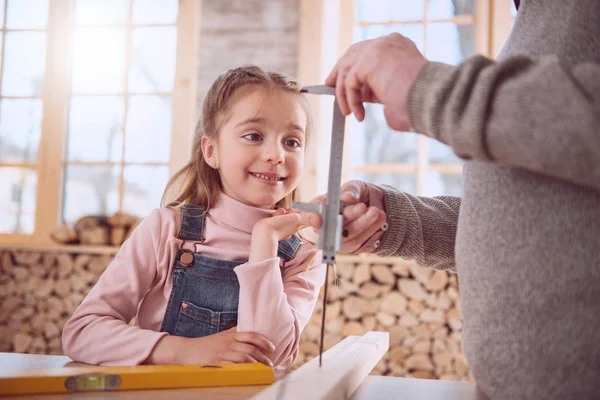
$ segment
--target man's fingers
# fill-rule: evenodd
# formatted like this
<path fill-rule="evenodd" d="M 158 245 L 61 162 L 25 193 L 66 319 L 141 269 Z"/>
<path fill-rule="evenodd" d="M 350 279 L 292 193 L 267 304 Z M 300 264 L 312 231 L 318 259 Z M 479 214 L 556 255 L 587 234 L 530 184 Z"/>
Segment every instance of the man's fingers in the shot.
<path fill-rule="evenodd" d="M 365 115 L 362 96 L 362 89 L 363 83 L 361 81 L 358 68 L 360 67 L 356 64 L 350 71 L 346 77 L 345 84 L 345 90 L 348 104 L 350 111 L 354 114 L 358 121 L 363 121 Z"/>
<path fill-rule="evenodd" d="M 374 234 L 380 231 L 387 218 L 385 212 L 375 207 L 370 207 L 367 212 L 345 225 L 344 229 L 347 233 L 347 235 L 343 240 L 342 247 L 344 252 L 353 252 L 360 248 L 364 242 L 368 241 Z"/>
<path fill-rule="evenodd" d="M 363 216 L 367 211 L 367 206 L 363 203 L 356 203 L 358 204 L 353 204 L 345 207 L 343 211 L 344 223 L 344 227 L 346 227 L 357 219 Z"/>
<path fill-rule="evenodd" d="M 269 353 L 275 350 L 275 346 L 267 339 L 263 336 L 257 333 L 253 332 L 238 332 L 235 337 L 235 339 L 237 342 L 250 344 L 258 347 L 268 353 Z"/>
<path fill-rule="evenodd" d="M 345 116 L 349 115 L 350 110 L 347 103 L 346 94 L 345 82 L 346 78 L 346 71 L 340 70 L 338 73 L 336 81 L 336 99 L 341 112 Z"/>

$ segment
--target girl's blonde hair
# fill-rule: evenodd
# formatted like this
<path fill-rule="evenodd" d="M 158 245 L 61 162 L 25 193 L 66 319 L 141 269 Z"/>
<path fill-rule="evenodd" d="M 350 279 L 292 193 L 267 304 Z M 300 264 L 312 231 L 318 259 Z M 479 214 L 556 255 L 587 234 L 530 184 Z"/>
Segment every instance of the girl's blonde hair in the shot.
<path fill-rule="evenodd" d="M 307 122 L 306 142 L 308 141 L 311 122 L 308 104 L 300 92 L 300 87 L 292 78 L 280 73 L 272 72 L 267 72 L 256 66 L 250 65 L 232 69 L 218 77 L 209 90 L 203 103 L 202 114 L 197 124 L 192 149 L 192 154 L 189 162 L 169 180 L 162 197 L 161 206 L 175 206 L 185 204 L 193 204 L 205 206 L 207 210 L 214 206 L 222 189 L 222 185 L 219 172 L 207 164 L 202 154 L 201 139 L 204 136 L 216 138 L 223 122 L 223 117 L 229 110 L 233 98 L 240 88 L 251 85 L 270 90 L 280 90 L 287 93 L 295 94 L 306 112 Z M 299 201 L 299 193 L 297 188 L 291 193 L 275 205 L 285 208 L 289 208 L 292 201 Z"/>

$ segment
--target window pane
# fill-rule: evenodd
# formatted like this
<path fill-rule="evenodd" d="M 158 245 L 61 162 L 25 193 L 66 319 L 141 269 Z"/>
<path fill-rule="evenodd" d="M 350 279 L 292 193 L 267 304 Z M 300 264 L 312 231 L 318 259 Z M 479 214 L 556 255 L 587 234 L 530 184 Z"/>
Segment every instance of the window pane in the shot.
<path fill-rule="evenodd" d="M 0 0 L 0 27 L 4 27 L 4 23 L 5 5 L 5 0 Z"/>
<path fill-rule="evenodd" d="M 72 82 L 72 91 L 79 93 L 115 93 L 123 91 L 125 63 L 125 29 L 102 29 L 80 28 L 75 31 L 74 58 L 74 64 Z"/>
<path fill-rule="evenodd" d="M 459 26 L 453 23 L 434 23 L 428 25 L 427 38 L 427 46 L 426 55 L 429 60 L 442 62 L 455 65 L 464 59 L 475 53 L 475 32 L 474 25 Z"/>
<path fill-rule="evenodd" d="M 4 67 L 2 81 L 2 94 L 5 96 L 39 96 L 41 93 L 45 66 L 46 44 L 46 34 L 42 32 L 7 32 L 6 36 L 4 62 Z"/>
<path fill-rule="evenodd" d="M 0 161 L 6 162 L 17 163 L 25 162 L 36 163 L 40 136 L 42 109 L 42 101 L 38 99 L 2 99 L 0 102 Z"/>
<path fill-rule="evenodd" d="M 8 29 L 41 29 L 46 27 L 48 18 L 48 6 L 49 0 L 8 0 L 7 19 L 6 25 Z"/>
<path fill-rule="evenodd" d="M 355 3 L 355 19 L 359 22 L 381 22 L 394 21 L 421 20 L 424 18 L 425 4 L 425 0 L 397 1 L 399 0 L 357 0 Z"/>
<path fill-rule="evenodd" d="M 459 197 L 462 196 L 462 175 L 458 174 L 442 174 L 434 171 L 428 173 L 424 188 L 425 191 L 424 196 L 455 196 Z"/>
<path fill-rule="evenodd" d="M 455 154 L 451 147 L 438 141 L 434 139 L 428 139 L 428 158 L 431 163 L 462 163 L 461 159 L 457 156 Z"/>
<path fill-rule="evenodd" d="M 379 185 L 390 185 L 397 189 L 416 196 L 416 174 L 404 174 L 382 173 L 375 173 L 353 172 L 349 179 L 356 179 Z"/>
<path fill-rule="evenodd" d="M 120 166 L 67 166 L 65 169 L 65 185 L 63 209 L 63 217 L 66 223 L 72 224 L 82 217 L 88 215 L 111 215 L 118 210 Z"/>
<path fill-rule="evenodd" d="M 172 91 L 173 87 L 175 72 L 176 32 L 176 27 L 169 27 L 137 28 L 133 30 L 132 59 L 132 63 L 129 75 L 129 91 L 137 93 L 165 92 Z"/>
<path fill-rule="evenodd" d="M 134 24 L 144 24 L 175 23 L 176 21 L 178 9 L 178 0 L 133 0 L 133 13 L 132 18 Z"/>
<path fill-rule="evenodd" d="M 407 133 L 395 131 L 388 126 L 383 114 L 383 106 L 380 105 L 368 104 L 366 108 L 366 119 L 361 124 L 352 117 L 351 134 L 351 139 L 348 144 L 351 150 L 351 159 L 353 167 L 365 164 L 382 163 L 409 163 L 416 164 L 417 160 L 417 135 L 414 133 Z"/>
<path fill-rule="evenodd" d="M 170 155 L 171 111 L 171 101 L 170 97 L 158 96 L 132 96 L 130 99 L 127 120 L 125 139 L 125 162 L 168 162 Z"/>
<path fill-rule="evenodd" d="M 458 15 L 474 15 L 475 11 L 475 0 L 429 0 L 427 16 L 428 19 L 448 19 Z M 500 0 L 503 1 L 511 1 L 509 0 Z"/>
<path fill-rule="evenodd" d="M 424 52 L 424 28 L 423 24 L 408 24 L 404 25 L 373 25 L 361 27 L 357 25 L 354 29 L 354 41 L 356 42 L 368 39 L 371 39 L 386 35 L 393 32 L 398 32 L 412 40 L 420 51 Z"/>
<path fill-rule="evenodd" d="M 120 162 L 122 158 L 124 105 L 124 98 L 117 96 L 77 96 L 71 99 L 69 121 L 69 129 L 67 143 L 67 160 L 89 161 L 98 161 Z"/>
<path fill-rule="evenodd" d="M 35 171 L 26 168 L 4 167 L 0 167 L 0 186 L 2 189 L 0 192 L 0 233 L 10 233 L 31 234 L 34 230 L 34 224 L 36 200 L 37 175 Z"/>
<path fill-rule="evenodd" d="M 125 186 L 123 202 L 123 212 L 141 217 L 145 217 L 152 209 L 160 207 L 160 201 L 168 179 L 169 170 L 167 166 L 126 166 L 124 172 Z"/>
<path fill-rule="evenodd" d="M 75 11 L 75 22 L 79 25 L 93 25 L 116 24 L 122 24 L 127 23 L 128 5 L 128 0 L 77 0 Z"/>

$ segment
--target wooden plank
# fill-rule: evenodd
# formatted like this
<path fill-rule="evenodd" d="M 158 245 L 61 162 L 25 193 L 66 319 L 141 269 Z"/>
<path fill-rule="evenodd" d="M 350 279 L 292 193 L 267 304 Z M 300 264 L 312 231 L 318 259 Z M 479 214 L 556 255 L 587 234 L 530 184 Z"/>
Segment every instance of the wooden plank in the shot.
<path fill-rule="evenodd" d="M 439 399 L 446 400 L 476 400 L 477 398 L 475 385 L 470 382 L 457 382 L 441 380 L 425 379 L 404 378 L 381 376 L 369 376 L 361 385 L 351 398 L 351 400 L 373 400 L 386 399 L 421 400 Z"/>
<path fill-rule="evenodd" d="M 340 400 L 349 398 L 381 359 L 389 348 L 389 333 L 371 331 L 360 337 L 352 335 L 336 345 L 323 354 L 323 364 L 319 368 L 318 357 L 312 360 L 254 397 L 253 400 L 270 400 L 283 399 L 288 400 L 315 399 Z"/>

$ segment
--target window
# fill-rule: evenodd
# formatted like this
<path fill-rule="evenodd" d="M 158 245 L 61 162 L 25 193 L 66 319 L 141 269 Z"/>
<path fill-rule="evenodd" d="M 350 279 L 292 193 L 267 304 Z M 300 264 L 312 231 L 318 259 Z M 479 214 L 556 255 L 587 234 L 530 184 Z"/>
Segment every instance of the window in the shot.
<path fill-rule="evenodd" d="M 30 234 L 34 231 L 35 209 L 37 186 L 38 151 L 42 114 L 42 91 L 46 57 L 48 10 L 48 0 L 1 0 L 0 5 L 1 46 L 0 75 L 0 232 L 10 232 Z M 29 10 L 36 10 L 35 14 Z"/>
<path fill-rule="evenodd" d="M 353 13 L 341 12 L 341 36 L 346 38 L 345 43 L 351 43 L 381 36 L 393 32 L 398 32 L 410 38 L 429 60 L 457 64 L 463 59 L 478 53 L 495 57 L 508 36 L 516 10 L 509 9 L 512 1 L 464 0 L 355 0 Z M 346 149 L 347 158 L 345 176 L 349 179 L 359 179 L 379 184 L 388 184 L 414 195 L 432 196 L 443 195 L 462 196 L 462 162 L 449 147 L 422 135 L 394 131 L 389 128 L 384 118 L 382 106 L 370 104 L 366 106 L 366 119 L 360 124 L 353 116 L 348 119 L 349 140 Z M 353 32 L 342 32 L 348 26 Z M 352 22 L 342 20 L 349 17 Z"/>
<path fill-rule="evenodd" d="M 118 211 L 143 216 L 158 205 L 169 175 L 170 139 L 172 112 L 172 91 L 174 86 L 178 5 L 177 0 L 143 1 L 114 1 L 106 3 L 95 0 L 77 0 L 75 4 L 75 22 L 73 46 L 73 65 L 64 169 L 65 185 L 62 217 L 70 224 L 85 215 L 111 215 Z"/>
<path fill-rule="evenodd" d="M 153 208 L 157 207 L 168 177 L 178 169 L 189 155 L 188 150 L 194 124 L 195 100 L 195 70 L 199 0 L 0 0 L 0 41 L 2 48 L 0 63 L 0 232 L 3 242 L 50 242 L 50 234 L 60 222 L 72 223 L 84 215 L 109 215 L 121 211 L 143 217 Z"/>

